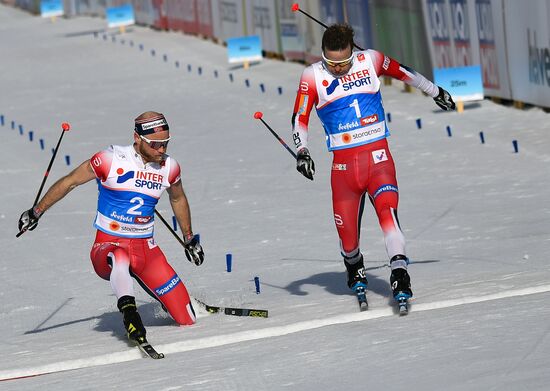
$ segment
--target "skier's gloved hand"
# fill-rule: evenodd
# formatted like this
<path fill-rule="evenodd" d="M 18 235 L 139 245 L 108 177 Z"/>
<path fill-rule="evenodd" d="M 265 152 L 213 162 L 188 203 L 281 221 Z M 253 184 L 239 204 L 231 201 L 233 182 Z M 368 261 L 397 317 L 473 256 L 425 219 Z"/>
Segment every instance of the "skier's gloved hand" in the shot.
<path fill-rule="evenodd" d="M 455 102 L 453 100 L 449 92 L 438 86 L 439 92 L 438 96 L 434 98 L 433 98 L 436 104 L 442 109 L 446 111 L 451 110 L 455 110 L 456 108 Z"/>
<path fill-rule="evenodd" d="M 34 207 L 22 213 L 19 219 L 18 226 L 20 232 L 23 232 L 29 230 L 31 231 L 35 229 L 38 223 L 39 218 L 41 217 L 42 213 L 35 205 Z"/>
<path fill-rule="evenodd" d="M 199 266 L 203 263 L 204 259 L 204 252 L 198 240 L 198 236 L 191 233 L 185 236 L 184 244 L 185 252 L 187 258 L 190 262 L 195 264 L 195 265 Z"/>
<path fill-rule="evenodd" d="M 309 152 L 307 148 L 302 148 L 297 155 L 297 165 L 296 167 L 298 171 L 308 179 L 313 180 L 313 176 L 315 172 L 315 166 L 314 162 L 311 158 Z"/>

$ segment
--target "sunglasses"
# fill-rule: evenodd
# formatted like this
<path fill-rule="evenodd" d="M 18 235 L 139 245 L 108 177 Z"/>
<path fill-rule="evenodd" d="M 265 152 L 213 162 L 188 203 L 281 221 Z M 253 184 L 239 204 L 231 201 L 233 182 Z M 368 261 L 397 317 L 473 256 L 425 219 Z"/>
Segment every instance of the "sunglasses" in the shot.
<path fill-rule="evenodd" d="M 340 66 L 340 67 L 344 67 L 352 63 L 353 61 L 354 54 L 353 51 L 351 55 L 349 58 L 342 60 L 337 61 L 331 60 L 330 60 L 325 56 L 323 52 L 322 53 L 323 62 L 327 65 L 331 67 Z"/>
<path fill-rule="evenodd" d="M 151 140 L 141 135 L 140 136 L 140 137 L 147 145 L 153 149 L 157 150 L 164 147 L 166 150 L 171 137 L 169 137 L 167 139 L 159 140 Z"/>

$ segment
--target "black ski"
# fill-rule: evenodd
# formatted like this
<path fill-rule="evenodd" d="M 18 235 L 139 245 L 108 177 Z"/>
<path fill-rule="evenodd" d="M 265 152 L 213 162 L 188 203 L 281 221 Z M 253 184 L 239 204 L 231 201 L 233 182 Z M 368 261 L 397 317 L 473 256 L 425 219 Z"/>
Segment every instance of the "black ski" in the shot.
<path fill-rule="evenodd" d="M 165 357 L 163 353 L 158 352 L 152 347 L 150 343 L 146 342 L 138 344 L 138 348 L 152 359 L 161 359 Z"/>
<path fill-rule="evenodd" d="M 358 301 L 360 311 L 366 311 L 368 308 L 368 302 L 366 296 L 366 289 L 364 286 L 360 286 L 355 289 L 356 296 Z"/>
<path fill-rule="evenodd" d="M 144 338 L 140 338 L 141 342 L 131 339 L 131 341 L 137 345 L 137 346 L 144 354 L 153 359 L 161 359 L 165 357 L 163 353 L 160 353 L 156 351 L 148 341 Z"/>
<path fill-rule="evenodd" d="M 195 300 L 205 308 L 207 312 L 212 313 L 223 313 L 226 315 L 241 316 L 245 316 L 267 318 L 268 316 L 268 310 L 259 309 L 239 308 L 212 306 L 195 299 Z"/>

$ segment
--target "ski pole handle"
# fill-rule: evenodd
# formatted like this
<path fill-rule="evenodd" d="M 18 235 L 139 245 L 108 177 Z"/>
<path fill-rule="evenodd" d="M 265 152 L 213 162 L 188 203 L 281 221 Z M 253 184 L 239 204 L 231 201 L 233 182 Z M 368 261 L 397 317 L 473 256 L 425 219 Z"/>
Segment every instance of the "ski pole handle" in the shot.
<path fill-rule="evenodd" d="M 263 120 L 263 113 L 258 111 L 254 114 L 254 118 L 260 120 L 271 133 L 286 149 L 296 160 L 297 156 L 295 152 L 291 150 L 291 149 L 279 135 Z"/>

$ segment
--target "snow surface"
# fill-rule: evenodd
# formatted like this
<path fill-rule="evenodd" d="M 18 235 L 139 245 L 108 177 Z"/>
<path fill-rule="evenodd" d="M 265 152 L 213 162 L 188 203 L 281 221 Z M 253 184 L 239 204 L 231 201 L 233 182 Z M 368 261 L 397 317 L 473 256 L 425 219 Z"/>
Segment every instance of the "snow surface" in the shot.
<path fill-rule="evenodd" d="M 363 214 L 362 247 L 369 271 L 369 311 L 361 313 L 347 287 L 331 210 L 329 180 L 331 161 L 317 117 L 312 115 L 310 142 L 318 173 L 312 183 L 297 173 L 292 158 L 252 114 L 263 110 L 265 120 L 289 142 L 292 104 L 303 65 L 267 60 L 245 69 L 228 65 L 224 47 L 195 37 L 132 26 L 123 36 L 116 30 L 106 31 L 103 18 L 43 19 L 0 4 L 0 112 L 3 116 L 0 207 L 2 261 L 0 265 L 0 379 L 53 373 L 1 382 L 0 390 L 392 390 L 547 390 L 550 379 L 550 270 L 547 256 L 550 243 L 550 117 L 539 109 L 518 110 L 485 101 L 468 106 L 464 113 L 443 113 L 422 93 L 405 93 L 400 82 L 382 88 L 387 112 L 392 114 L 390 145 L 397 165 L 400 194 L 400 220 L 407 238 L 414 297 L 410 315 L 398 318 L 389 295 L 389 270 L 380 228 L 370 207 Z M 162 361 L 146 359 L 127 343 L 109 284 L 94 274 L 88 255 L 93 240 L 96 188 L 93 182 L 77 188 L 45 214 L 36 230 L 16 239 L 18 215 L 31 206 L 64 120 L 71 124 L 49 178 L 48 185 L 109 144 L 130 144 L 133 118 L 145 110 L 164 111 L 173 131 L 169 153 L 181 162 L 184 186 L 191 202 L 194 230 L 200 233 L 207 261 L 199 268 L 186 261 L 181 247 L 159 222 L 155 237 L 194 297 L 213 305 L 269 309 L 269 319 L 210 315 L 196 306 L 200 319 L 193 327 L 179 327 L 136 285 L 138 300 L 150 341 L 167 355 Z M 170 220 L 171 212 L 166 195 L 157 208 Z M 225 271 L 225 253 L 233 253 L 233 272 Z M 261 293 L 256 295 L 253 278 L 260 276 Z M 513 153 L 512 140 L 518 140 L 520 153 Z M 422 118 L 423 129 L 416 129 L 415 119 Z M 479 132 L 483 130 L 486 144 L 480 144 Z"/>

